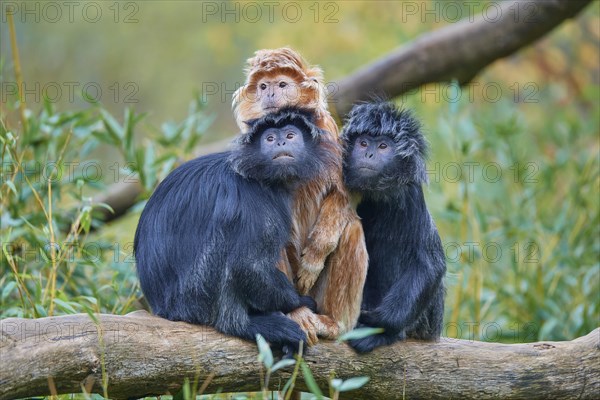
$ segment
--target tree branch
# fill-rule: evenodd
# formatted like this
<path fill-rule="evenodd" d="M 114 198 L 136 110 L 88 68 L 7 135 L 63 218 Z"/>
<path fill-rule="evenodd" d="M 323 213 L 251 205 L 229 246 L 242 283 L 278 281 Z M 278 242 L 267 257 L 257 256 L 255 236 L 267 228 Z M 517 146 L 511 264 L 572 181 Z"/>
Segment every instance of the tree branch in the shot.
<path fill-rule="evenodd" d="M 386 95 L 393 98 L 428 83 L 445 82 L 455 79 L 462 84 L 467 83 L 492 62 L 512 54 L 543 36 L 565 21 L 580 12 L 591 0 L 519 0 L 498 2 L 488 16 L 479 16 L 471 21 L 465 19 L 430 33 L 424 34 L 406 45 L 344 78 L 338 82 L 337 90 L 332 99 L 331 104 L 337 115 L 343 117 L 357 101 L 367 100 L 374 95 Z"/>
<path fill-rule="evenodd" d="M 139 311 L 125 316 L 97 315 L 98 324 L 85 314 L 33 319 L 10 318 L 0 321 L 1 330 L 0 345 L 2 364 L 0 371 L 0 399 L 48 395 L 52 393 L 79 393 L 84 389 L 102 394 L 102 369 L 106 371 L 108 396 L 119 399 L 177 392 L 186 377 L 192 382 L 197 378 L 201 384 L 209 375 L 215 374 L 207 388 L 207 393 L 221 389 L 226 392 L 260 391 L 260 377 L 256 346 L 252 343 L 223 335 L 210 328 L 166 320 Z M 516 399 L 598 398 L 600 394 L 600 328 L 584 337 L 566 342 L 546 342 L 509 345 L 442 338 L 438 343 L 406 342 L 378 349 L 368 355 L 357 355 L 345 344 L 324 341 L 309 350 L 305 358 L 322 390 L 326 393 L 330 371 L 335 371 L 338 377 L 370 376 L 370 382 L 359 390 L 347 393 L 344 398 L 376 399 L 397 398 L 404 392 L 407 398 Z M 271 380 L 270 390 L 281 388 L 292 373 L 289 368 L 275 373 Z M 296 382 L 296 390 L 308 390 L 300 376 Z"/>

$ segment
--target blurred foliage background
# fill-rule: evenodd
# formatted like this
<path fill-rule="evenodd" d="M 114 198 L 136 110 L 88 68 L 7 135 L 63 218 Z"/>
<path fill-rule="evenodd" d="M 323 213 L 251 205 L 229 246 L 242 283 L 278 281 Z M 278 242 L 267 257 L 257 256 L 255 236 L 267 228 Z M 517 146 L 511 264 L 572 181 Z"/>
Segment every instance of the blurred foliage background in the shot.
<path fill-rule="evenodd" d="M 430 2 L 368 1 L 274 3 L 165 1 L 79 2 L 72 9 L 59 2 L 12 2 L 21 59 L 27 109 L 25 129 L 19 115 L 14 66 L 4 9 L 0 26 L 2 178 L 0 317 L 33 317 L 78 312 L 126 313 L 144 307 L 132 257 L 132 242 L 139 212 L 154 186 L 180 161 L 191 158 L 205 144 L 237 133 L 230 107 L 231 94 L 243 81 L 243 63 L 256 49 L 290 46 L 324 69 L 327 82 L 333 82 L 424 33 L 485 11 L 494 16 L 488 2 Z M 432 147 L 427 200 L 445 246 L 448 264 L 445 336 L 508 342 L 570 339 L 587 333 L 600 324 L 600 224 L 599 205 L 600 3 L 594 1 L 584 12 L 523 51 L 493 64 L 466 87 L 444 84 L 429 85 L 395 100 L 413 109 L 422 120 Z M 128 215 L 104 227 L 95 217 L 102 206 L 93 199 L 111 184 L 140 179 L 146 193 Z"/>

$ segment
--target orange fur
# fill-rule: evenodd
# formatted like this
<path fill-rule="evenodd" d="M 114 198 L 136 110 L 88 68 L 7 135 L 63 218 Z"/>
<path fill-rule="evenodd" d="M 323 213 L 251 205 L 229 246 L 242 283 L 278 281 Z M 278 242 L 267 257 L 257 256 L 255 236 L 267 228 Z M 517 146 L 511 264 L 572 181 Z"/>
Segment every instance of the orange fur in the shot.
<path fill-rule="evenodd" d="M 258 50 L 253 57 L 249 58 L 245 69 L 246 79 L 245 85 L 237 89 L 233 96 L 232 106 L 236 121 L 241 131 L 245 132 L 247 128 L 244 122 L 253 119 L 261 117 L 265 112 L 257 100 L 257 84 L 260 79 L 266 77 L 275 77 L 279 75 L 285 75 L 294 80 L 298 86 L 299 94 L 291 98 L 288 105 L 301 106 L 315 110 L 317 119 L 317 125 L 321 128 L 328 131 L 337 138 L 339 132 L 337 125 L 328 110 L 323 74 L 321 69 L 316 66 L 311 66 L 294 50 L 287 48 L 281 48 L 272 50 L 266 49 Z"/>
<path fill-rule="evenodd" d="M 299 309 L 289 315 L 308 333 L 311 344 L 316 342 L 316 335 L 332 338 L 353 328 L 359 317 L 363 286 L 366 276 L 368 258 L 361 224 L 349 201 L 349 197 L 342 183 L 342 150 L 337 140 L 338 127 L 327 108 L 322 69 L 310 65 L 296 52 L 288 48 L 271 50 L 259 50 L 247 62 L 245 85 L 235 92 L 233 100 L 234 115 L 242 132 L 246 131 L 245 121 L 260 117 L 266 113 L 258 95 L 258 83 L 282 80 L 293 81 L 296 95 L 285 97 L 286 105 L 301 106 L 315 111 L 318 126 L 331 134 L 322 144 L 337 156 L 338 162 L 330 167 L 324 174 L 298 189 L 295 198 L 293 210 L 294 215 L 291 240 L 277 267 L 295 281 L 299 292 L 312 294 L 317 303 L 320 314 L 314 314 L 307 309 Z"/>

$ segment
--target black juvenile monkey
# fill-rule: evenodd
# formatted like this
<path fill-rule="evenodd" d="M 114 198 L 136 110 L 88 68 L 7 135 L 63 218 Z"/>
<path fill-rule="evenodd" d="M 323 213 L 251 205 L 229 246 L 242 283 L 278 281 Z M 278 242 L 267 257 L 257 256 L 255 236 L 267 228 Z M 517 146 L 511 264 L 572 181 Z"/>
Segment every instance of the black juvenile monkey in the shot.
<path fill-rule="evenodd" d="M 317 306 L 311 297 L 298 295 L 293 285 L 275 266 L 290 237 L 292 192 L 297 185 L 311 179 L 333 162 L 330 155 L 318 145 L 324 132 L 314 125 L 312 113 L 297 109 L 287 109 L 249 122 L 250 131 L 237 139 L 235 150 L 200 157 L 181 165 L 165 178 L 153 193 L 141 215 L 135 236 L 134 249 L 141 287 L 154 313 L 167 319 L 209 325 L 224 333 L 254 341 L 258 333 L 274 346 L 281 347 L 284 351 L 297 350 L 300 342 L 307 339 L 298 324 L 283 314 L 305 305 L 314 310 Z"/>
<path fill-rule="evenodd" d="M 379 346 L 390 344 L 408 337 L 425 340 L 434 340 L 439 338 L 442 326 L 445 291 L 443 281 L 446 269 L 443 248 L 435 225 L 427 209 L 421 185 L 427 182 L 425 163 L 427 144 L 420 130 L 420 125 L 408 111 L 400 110 L 390 103 L 379 101 L 355 106 L 350 113 L 342 134 L 346 150 L 344 158 L 344 174 L 348 189 L 360 199 L 357 209 L 358 214 L 362 221 L 369 257 L 369 264 L 359 322 L 360 326 L 383 327 L 385 333 L 350 341 L 350 345 L 358 352 L 368 352 Z"/>

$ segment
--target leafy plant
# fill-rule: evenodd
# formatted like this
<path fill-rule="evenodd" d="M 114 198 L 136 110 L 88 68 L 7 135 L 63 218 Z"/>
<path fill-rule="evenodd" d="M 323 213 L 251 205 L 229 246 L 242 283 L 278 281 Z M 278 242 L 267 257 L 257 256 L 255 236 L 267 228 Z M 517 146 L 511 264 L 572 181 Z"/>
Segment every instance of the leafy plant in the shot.
<path fill-rule="evenodd" d="M 59 313 L 94 312 L 125 313 L 139 307 L 132 305 L 139 297 L 130 244 L 112 240 L 102 230 L 101 209 L 112 211 L 109 206 L 97 201 L 95 196 L 105 191 L 108 183 L 101 176 L 112 176 L 117 183 L 127 178 L 141 182 L 147 196 L 159 180 L 167 174 L 180 159 L 187 156 L 208 125 L 209 118 L 204 115 L 203 105 L 198 98 L 191 103 L 188 117 L 182 122 L 165 124 L 161 130 L 151 129 L 143 144 L 135 138 L 144 117 L 129 109 L 125 111 L 122 123 L 95 103 L 85 110 L 60 112 L 48 100 L 37 116 L 28 111 L 20 132 L 10 128 L 3 119 L 0 125 L 2 214 L 0 235 L 2 242 L 0 317 L 41 317 Z M 107 167 L 93 158 L 96 153 L 113 151 L 121 155 L 124 168 Z M 187 143 L 183 148 L 178 143 Z"/>

